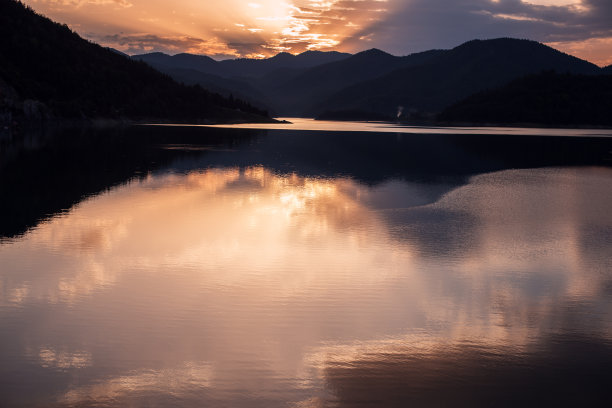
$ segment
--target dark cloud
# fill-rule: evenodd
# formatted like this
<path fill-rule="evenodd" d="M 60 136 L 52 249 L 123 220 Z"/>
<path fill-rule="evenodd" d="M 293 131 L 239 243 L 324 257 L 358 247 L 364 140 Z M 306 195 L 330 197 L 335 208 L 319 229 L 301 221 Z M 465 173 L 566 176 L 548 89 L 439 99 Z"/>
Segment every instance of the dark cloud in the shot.
<path fill-rule="evenodd" d="M 344 43 L 357 46 L 359 36 L 371 35 L 371 44 L 363 44 L 362 48 L 368 48 L 373 45 L 398 53 L 404 53 L 434 48 L 449 48 L 475 38 L 513 37 L 534 39 L 542 42 L 565 41 L 578 41 L 594 38 L 603 38 L 612 37 L 612 2 L 608 0 L 584 0 L 581 7 L 571 6 L 545 6 L 526 3 L 519 0 L 500 0 L 496 2 L 488 0 L 458 0 L 451 2 L 444 0 L 413 0 L 403 5 L 389 14 L 387 18 L 376 23 Z"/>
<path fill-rule="evenodd" d="M 189 52 L 212 55 L 255 56 L 270 56 L 282 50 L 297 53 L 309 49 L 336 50 L 355 52 L 374 47 L 399 55 L 435 48 L 451 48 L 469 40 L 502 37 L 526 38 L 543 42 L 603 65 L 609 64 L 612 59 L 612 0 L 576 0 L 576 4 L 567 6 L 543 6 L 519 0 L 341 0 L 328 2 L 287 2 L 297 4 L 291 7 L 283 27 L 270 28 L 265 16 L 251 19 L 244 17 L 220 22 L 219 28 L 210 31 L 202 30 L 195 36 L 167 36 L 151 34 L 139 34 L 99 35 L 103 29 L 108 33 L 108 26 L 99 29 L 97 36 L 89 35 L 91 39 L 130 53 L 140 53 L 155 50 L 172 53 Z M 104 2 L 113 2 L 121 0 L 98 0 Z M 128 32 L 133 32 L 134 28 L 123 28 Z M 137 6 L 124 10 L 135 10 Z"/>
<path fill-rule="evenodd" d="M 129 54 L 139 54 L 157 51 L 173 54 L 184 52 L 201 53 L 205 50 L 217 50 L 213 54 L 220 57 L 226 57 L 234 54 L 224 43 L 220 43 L 217 39 L 205 39 L 187 36 L 161 36 L 153 34 L 129 34 L 122 33 L 111 35 L 103 35 L 89 34 L 87 37 L 107 46 L 120 49 Z M 225 54 L 224 51 L 231 51 Z"/>
<path fill-rule="evenodd" d="M 88 37 L 92 37 L 104 44 L 109 44 L 119 46 L 123 49 L 127 48 L 127 52 L 131 54 L 147 52 L 154 50 L 161 50 L 169 52 L 174 51 L 178 51 L 200 47 L 204 42 L 204 40 L 197 38 L 185 36 L 173 37 L 167 37 L 150 34 L 120 34 L 97 36 L 91 33 Z"/>
<path fill-rule="evenodd" d="M 90 33 L 88 37 L 100 43 L 123 50 L 130 55 L 159 51 L 171 54 L 186 52 L 208 54 L 217 58 L 235 58 L 239 56 L 256 55 L 266 50 L 261 46 L 266 42 L 256 34 L 252 34 L 246 29 L 238 29 L 222 33 L 217 37 L 205 39 L 187 36 L 162 36 L 151 34 L 128 34 L 124 33 L 99 36 Z"/>
<path fill-rule="evenodd" d="M 263 47 L 262 42 L 229 42 L 228 45 L 231 49 L 235 50 L 239 55 L 244 56 L 255 55 L 260 54 L 264 51 Z"/>

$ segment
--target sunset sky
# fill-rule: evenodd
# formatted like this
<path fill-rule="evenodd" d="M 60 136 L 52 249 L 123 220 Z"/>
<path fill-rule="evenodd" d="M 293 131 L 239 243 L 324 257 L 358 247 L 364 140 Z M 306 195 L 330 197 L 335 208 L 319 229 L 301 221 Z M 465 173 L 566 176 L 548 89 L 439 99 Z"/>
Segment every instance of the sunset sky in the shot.
<path fill-rule="evenodd" d="M 603 66 L 612 63 L 612 1 L 606 0 L 226 0 L 24 0 L 35 10 L 69 26 L 84 37 L 130 54 L 161 51 L 173 54 L 183 52 L 210 55 L 217 59 L 240 57 L 266 57 L 282 51 L 298 53 L 308 50 L 332 50 L 355 52 L 375 47 L 399 56 L 434 48 L 451 48 L 474 38 L 516 37 L 536 40 Z"/>

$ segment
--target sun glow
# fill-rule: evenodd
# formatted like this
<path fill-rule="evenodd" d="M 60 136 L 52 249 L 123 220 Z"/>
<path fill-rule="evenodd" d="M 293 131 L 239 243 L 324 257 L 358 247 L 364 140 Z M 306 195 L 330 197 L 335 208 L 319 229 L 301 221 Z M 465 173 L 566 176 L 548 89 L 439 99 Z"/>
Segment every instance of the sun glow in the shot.
<path fill-rule="evenodd" d="M 334 370 L 366 364 L 370 369 L 408 361 L 405 371 L 420 382 L 420 372 L 439 373 L 440 363 L 457 362 L 463 367 L 472 367 L 465 345 L 488 356 L 516 354 L 522 358 L 544 341 L 572 305 L 592 305 L 598 318 L 583 322 L 585 331 L 611 336 L 609 298 L 604 291 L 609 246 L 593 246 L 588 226 L 600 225 L 604 232 L 612 223 L 608 209 L 612 194 L 604 188 L 611 172 L 604 168 L 513 170 L 478 175 L 427 205 L 418 198 L 432 185 L 394 179 L 371 187 L 348 177 L 326 178 L 279 172 L 260 166 L 243 167 L 215 167 L 188 172 L 150 175 L 84 200 L 65 213 L 45 221 L 21 237 L 0 244 L 0 263 L 7 271 L 0 283 L 0 309 L 26 314 L 48 303 L 56 313 L 27 327 L 32 334 L 25 347 L 28 359 L 47 371 L 70 372 L 95 369 L 99 361 L 130 361 L 134 364 L 66 388 L 57 400 L 64 405 L 104 405 L 172 387 L 179 396 L 206 391 L 226 394 L 239 382 L 249 394 L 280 387 L 271 378 L 283 378 L 282 387 L 304 390 L 320 381 L 335 381 Z M 99 347 L 104 338 L 121 339 L 121 347 Z M 63 329 L 67 332 L 62 338 L 53 335 Z M 452 227 L 435 220 L 452 220 Z"/>
<path fill-rule="evenodd" d="M 560 44 L 561 51 L 578 51 L 578 56 L 600 65 L 610 64 L 610 26 L 605 21 L 605 7 L 596 3 L 577 0 L 520 0 L 511 7 L 499 0 L 475 0 L 473 4 L 436 2 L 430 5 L 426 0 L 213 0 L 206 1 L 178 0 L 169 3 L 158 0 L 24 0 L 35 10 L 68 26 L 90 40 L 132 55 L 156 51 L 172 54 L 182 53 L 205 54 L 217 59 L 244 57 L 259 58 L 272 56 L 280 52 L 299 53 L 309 50 L 330 50 L 354 52 L 376 47 L 398 55 L 426 49 L 455 46 L 461 43 L 463 29 L 459 23 L 440 29 L 451 15 L 456 22 L 462 13 L 468 18 L 479 16 L 473 35 L 487 38 L 528 35 L 532 39 L 549 44 Z M 449 31 L 445 39 L 432 40 L 438 33 Z M 491 25 L 491 20 L 504 23 L 500 25 Z"/>
<path fill-rule="evenodd" d="M 370 33 L 363 33 L 367 28 L 383 18 L 387 12 L 385 0 L 331 0 L 327 1 L 307 0 L 260 0 L 246 1 L 236 0 L 204 2 L 177 0 L 171 6 L 164 2 L 138 0 L 124 1 L 71 1 L 29 0 L 30 4 L 37 10 L 59 21 L 68 23 L 73 29 L 93 40 L 131 54 L 155 51 L 174 53 L 185 52 L 221 57 L 267 57 L 281 52 L 300 53 L 307 50 L 323 50 L 341 47 L 342 42 L 353 37 L 359 38 Z"/>

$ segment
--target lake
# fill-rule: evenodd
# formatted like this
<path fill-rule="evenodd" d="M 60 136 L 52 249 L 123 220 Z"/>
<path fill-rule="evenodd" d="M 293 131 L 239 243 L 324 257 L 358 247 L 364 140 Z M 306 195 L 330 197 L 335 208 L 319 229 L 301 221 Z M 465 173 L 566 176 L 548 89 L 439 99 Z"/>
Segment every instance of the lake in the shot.
<path fill-rule="evenodd" d="M 373 124 L 297 122 L 290 126 L 143 126 L 114 129 L 74 129 L 3 138 L 0 150 L 0 407 L 340 407 L 604 405 L 609 400 L 612 357 L 612 140 L 608 130 L 418 128 Z"/>

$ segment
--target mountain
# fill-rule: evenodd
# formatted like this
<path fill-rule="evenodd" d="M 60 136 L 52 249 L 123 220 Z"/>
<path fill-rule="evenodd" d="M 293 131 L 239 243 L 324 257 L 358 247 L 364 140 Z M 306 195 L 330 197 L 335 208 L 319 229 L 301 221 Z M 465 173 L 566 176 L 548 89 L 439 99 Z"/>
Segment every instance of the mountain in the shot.
<path fill-rule="evenodd" d="M 124 57 L 128 57 L 129 59 L 129 55 L 111 47 L 104 47 L 111 51 Z"/>
<path fill-rule="evenodd" d="M 250 81 L 243 78 L 227 78 L 212 74 L 205 73 L 194 69 L 170 68 L 163 68 L 159 67 L 160 71 L 167 74 L 177 81 L 189 85 L 199 85 L 210 91 L 218 93 L 225 97 L 238 98 L 252 104 L 263 108 L 269 111 L 275 111 L 268 102 L 267 96 Z"/>
<path fill-rule="evenodd" d="M 271 58 L 260 60 L 238 59 L 217 62 L 208 57 L 180 54 L 173 56 L 157 53 L 132 57 L 145 61 L 181 82 L 205 86 L 223 94 L 235 96 L 253 103 L 258 102 L 277 116 L 313 116 L 330 119 L 403 119 L 430 118 L 447 107 L 477 92 L 500 87 L 515 79 L 553 69 L 559 73 L 590 74 L 604 73 L 611 68 L 602 69 L 588 62 L 566 54 L 534 41 L 501 38 L 490 40 L 473 40 L 450 50 L 432 50 L 400 57 L 375 49 L 365 51 L 352 55 L 329 52 L 311 51 L 295 56 L 287 53 L 281 53 Z"/>
<path fill-rule="evenodd" d="M 402 111 L 412 115 L 425 113 L 438 112 L 446 107 L 479 91 L 496 88 L 525 75 L 538 73 L 547 70 L 580 74 L 600 74 L 600 68 L 588 62 L 566 54 L 534 41 L 503 38 L 491 40 L 475 40 L 468 42 L 417 65 L 401 68 L 375 79 L 358 83 L 343 89 L 318 105 L 318 113 L 336 110 L 353 110 L 390 115 L 397 115 Z"/>
<path fill-rule="evenodd" d="M 187 84 L 197 84 L 226 96 L 231 95 L 263 107 L 267 110 L 276 114 L 288 112 L 284 109 L 286 102 L 283 95 L 291 91 L 281 90 L 277 93 L 271 92 L 281 84 L 289 81 L 312 68 L 341 61 L 352 55 L 333 51 L 328 52 L 318 51 L 307 51 L 298 55 L 293 55 L 289 53 L 280 53 L 273 57 L 265 59 L 248 59 L 244 58 L 220 61 L 216 61 L 209 57 L 189 54 L 179 54 L 172 56 L 160 52 L 132 56 L 133 59 L 143 61 L 162 72 L 167 74 L 177 81 Z"/>
<path fill-rule="evenodd" d="M 480 92 L 445 109 L 439 116 L 439 120 L 457 123 L 470 123 L 558 125 L 591 125 L 608 126 L 612 125 L 612 75 L 586 75 L 560 74 L 550 71 L 516 80 L 496 90 Z"/>
<path fill-rule="evenodd" d="M 172 56 L 159 52 L 131 56 L 134 59 L 143 61 L 157 68 L 174 69 L 189 69 L 226 78 L 237 77 L 260 77 L 277 70 L 289 68 L 296 69 L 306 69 L 319 65 L 341 60 L 351 55 L 337 52 L 308 51 L 298 55 L 294 55 L 287 53 L 280 53 L 273 57 L 264 59 L 249 59 L 245 58 L 217 61 L 207 56 L 188 54 L 179 54 Z"/>
<path fill-rule="evenodd" d="M 377 49 L 372 49 L 361 52 L 343 60 L 318 66 L 310 69 L 283 82 L 279 82 L 277 86 L 270 89 L 267 95 L 273 104 L 281 109 L 282 114 L 289 115 L 310 115 L 316 112 L 318 105 L 335 93 L 349 86 L 380 77 L 401 67 L 409 67 L 423 64 L 441 55 L 445 51 L 433 50 L 402 57 L 397 57 Z"/>
<path fill-rule="evenodd" d="M 612 65 L 609 65 L 609 66 L 602 68 L 602 73 L 607 74 L 612 74 Z"/>
<path fill-rule="evenodd" d="M 5 85 L 3 89 L 11 89 L 12 97 L 5 91 L 0 97 L 4 117 L 17 117 L 24 116 L 28 119 L 50 117 L 82 119 L 87 118 L 106 118 L 152 120 L 225 121 L 266 121 L 265 112 L 242 101 L 229 99 L 207 91 L 198 86 L 186 86 L 178 83 L 141 62 L 134 61 L 113 51 L 83 39 L 64 25 L 58 24 L 35 12 L 20 2 L 9 0 L 1 0 L 0 5 L 0 78 Z"/>
<path fill-rule="evenodd" d="M 207 73 L 216 73 L 218 70 L 218 62 L 207 56 L 183 53 L 172 56 L 159 52 L 132 56 L 132 59 L 143 61 L 156 68 L 175 69 L 190 69 Z"/>

